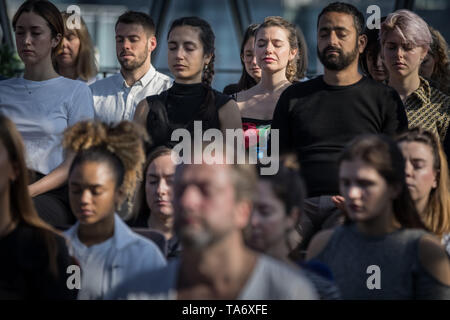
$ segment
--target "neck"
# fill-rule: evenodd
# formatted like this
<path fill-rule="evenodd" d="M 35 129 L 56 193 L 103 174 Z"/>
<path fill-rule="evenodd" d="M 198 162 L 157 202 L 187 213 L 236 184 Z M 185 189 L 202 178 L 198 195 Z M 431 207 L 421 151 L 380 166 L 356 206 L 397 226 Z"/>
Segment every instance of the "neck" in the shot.
<path fill-rule="evenodd" d="M 59 74 L 64 77 L 75 80 L 78 79 L 77 70 L 76 72 L 76 67 L 72 66 L 69 67 L 59 68 Z"/>
<path fill-rule="evenodd" d="M 415 201 L 415 206 L 417 210 L 417 211 L 421 217 L 423 217 L 425 213 L 426 208 L 429 200 L 427 196 L 426 198 L 419 199 Z"/>
<path fill-rule="evenodd" d="M 267 249 L 264 253 L 277 259 L 283 261 L 289 261 L 290 259 L 288 258 L 289 254 L 290 253 L 285 240 L 284 237 L 279 242 L 273 245 Z"/>
<path fill-rule="evenodd" d="M 392 232 L 398 229 L 398 227 L 395 221 L 392 205 L 392 203 L 389 207 L 384 209 L 377 217 L 368 221 L 360 222 L 356 222 L 357 228 L 360 232 L 369 236 L 379 236 L 387 234 Z"/>
<path fill-rule="evenodd" d="M 262 77 L 261 79 L 257 84 L 263 91 L 267 92 L 271 92 L 275 91 L 284 85 L 288 83 L 290 83 L 287 79 L 285 73 L 285 69 L 282 69 L 273 74 L 269 74 L 265 72 L 262 73 Z"/>
<path fill-rule="evenodd" d="M 114 235 L 114 214 L 109 214 L 108 216 L 94 224 L 79 224 L 78 233 L 78 237 L 81 242 L 88 247 L 106 241 Z"/>
<path fill-rule="evenodd" d="M 0 197 L 0 213 L 1 211 L 0 218 L 0 238 L 7 235 L 13 228 L 13 222 L 11 210 L 10 205 L 10 193 L 9 189 L 5 190 Z"/>
<path fill-rule="evenodd" d="M 355 60 L 353 63 L 346 68 L 342 70 L 337 71 L 333 70 L 325 69 L 323 78 L 325 82 L 330 85 L 337 86 L 346 86 L 351 85 L 361 80 L 362 76 L 358 71 L 357 62 L 359 60 Z"/>
<path fill-rule="evenodd" d="M 51 57 L 49 55 L 49 57 L 40 63 L 38 64 L 30 65 L 26 65 L 25 67 L 24 78 L 28 80 L 37 81 L 43 81 L 58 77 L 59 76 L 54 69 L 51 61 Z"/>
<path fill-rule="evenodd" d="M 234 283 L 239 280 L 249 267 L 252 267 L 255 254 L 244 246 L 241 235 L 236 233 L 217 243 L 212 245 L 206 249 L 200 250 L 193 250 L 184 246 L 181 261 L 180 276 L 183 280 L 182 286 L 190 287 L 201 284 L 216 287 L 223 283 Z"/>
<path fill-rule="evenodd" d="M 154 214 L 150 214 L 150 216 L 148 220 L 148 226 L 153 229 L 154 229 L 163 233 L 167 241 L 173 237 L 173 218 L 171 217 L 167 217 L 157 213 L 152 213 Z"/>
<path fill-rule="evenodd" d="M 389 79 L 389 86 L 393 87 L 398 93 L 403 101 L 405 101 L 408 96 L 413 92 L 419 88 L 420 84 L 420 79 L 418 73 L 413 73 L 409 76 L 405 77 L 396 77 L 390 76 Z"/>
<path fill-rule="evenodd" d="M 123 68 L 121 68 L 121 73 L 128 86 L 132 86 L 138 81 L 149 71 L 151 64 L 150 59 L 147 59 L 144 63 L 143 65 L 136 69 L 131 70 L 127 70 Z"/>

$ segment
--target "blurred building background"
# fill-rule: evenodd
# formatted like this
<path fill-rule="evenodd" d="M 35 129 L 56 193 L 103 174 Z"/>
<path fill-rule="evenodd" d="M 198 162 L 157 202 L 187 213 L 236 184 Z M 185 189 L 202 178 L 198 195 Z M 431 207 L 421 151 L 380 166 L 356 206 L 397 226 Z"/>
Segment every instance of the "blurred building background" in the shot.
<path fill-rule="evenodd" d="M 152 63 L 159 71 L 170 75 L 167 65 L 167 45 L 166 40 L 168 28 L 171 22 L 178 17 L 195 15 L 205 19 L 211 24 L 216 36 L 216 75 L 212 86 L 221 91 L 226 84 L 237 82 L 241 72 L 239 50 L 243 32 L 249 24 L 261 22 L 266 16 L 279 15 L 297 24 L 303 31 L 309 47 L 309 62 L 308 73 L 310 77 L 322 73 L 322 69 L 316 55 L 316 31 L 317 17 L 322 8 L 335 0 L 136 0 L 132 1 L 116 0 L 88 0 L 84 1 L 66 0 L 51 0 L 62 11 L 66 11 L 70 5 L 78 5 L 81 10 L 81 15 L 86 23 L 90 32 L 98 53 L 100 71 L 104 77 L 118 71 L 120 66 L 117 61 L 115 51 L 114 25 L 118 16 L 128 10 L 142 11 L 150 14 L 157 25 L 157 34 L 158 46 L 152 56 Z M 354 5 L 368 17 L 367 7 L 371 5 L 379 5 L 382 17 L 399 8 L 406 8 L 414 11 L 420 15 L 432 26 L 441 32 L 448 42 L 450 38 L 450 29 L 448 21 L 450 14 L 450 0 L 346 0 Z M 9 44 L 14 47 L 14 35 L 12 31 L 11 22 L 13 15 L 24 0 L 0 0 L 0 17 L 1 21 L 0 36 L 2 40 L 2 45 Z"/>

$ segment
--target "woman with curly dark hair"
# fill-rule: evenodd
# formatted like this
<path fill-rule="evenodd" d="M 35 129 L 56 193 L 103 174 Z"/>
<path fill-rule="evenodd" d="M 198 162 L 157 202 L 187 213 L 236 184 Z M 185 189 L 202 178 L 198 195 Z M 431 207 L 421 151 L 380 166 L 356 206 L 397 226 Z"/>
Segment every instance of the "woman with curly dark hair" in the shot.
<path fill-rule="evenodd" d="M 113 287 L 144 270 L 155 269 L 165 265 L 165 259 L 154 243 L 132 232 L 118 216 L 117 211 L 125 200 L 131 201 L 138 180 L 141 176 L 145 155 L 143 148 L 143 142 L 147 137 L 144 129 L 129 121 L 123 121 L 115 126 L 111 126 L 97 122 L 80 122 L 67 130 L 64 136 L 64 147 L 76 154 L 69 171 L 69 195 L 71 208 L 78 222 L 65 233 L 71 244 L 71 250 L 80 263 L 83 271 L 79 299 L 104 299 Z"/>

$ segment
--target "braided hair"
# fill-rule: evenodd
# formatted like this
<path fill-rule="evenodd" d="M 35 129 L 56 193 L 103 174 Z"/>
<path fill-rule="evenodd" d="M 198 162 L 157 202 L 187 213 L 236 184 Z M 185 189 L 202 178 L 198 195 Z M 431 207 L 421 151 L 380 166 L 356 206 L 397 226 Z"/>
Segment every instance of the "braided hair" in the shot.
<path fill-rule="evenodd" d="M 149 140 L 148 136 L 144 128 L 129 121 L 123 121 L 114 126 L 100 122 L 88 121 L 82 121 L 67 129 L 64 133 L 63 145 L 66 150 L 70 150 L 76 154 L 69 171 L 69 178 L 75 167 L 85 162 L 103 162 L 108 163 L 115 177 L 116 183 L 116 187 L 121 189 L 124 193 L 128 202 L 128 212 L 132 207 L 132 201 L 134 193 L 138 180 L 142 179 L 142 167 L 145 161 L 145 155 L 143 143 Z"/>

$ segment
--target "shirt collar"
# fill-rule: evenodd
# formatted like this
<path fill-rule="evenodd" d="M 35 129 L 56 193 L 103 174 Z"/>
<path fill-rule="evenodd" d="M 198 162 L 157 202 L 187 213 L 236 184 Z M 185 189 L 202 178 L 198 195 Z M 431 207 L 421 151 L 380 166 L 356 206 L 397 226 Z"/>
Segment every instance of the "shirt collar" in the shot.
<path fill-rule="evenodd" d="M 431 92 L 431 88 L 428 81 L 422 77 L 419 76 L 420 80 L 420 84 L 419 87 L 415 91 L 411 93 L 411 96 L 413 96 L 418 99 L 424 104 L 429 104 L 430 102 Z"/>
<path fill-rule="evenodd" d="M 112 244 L 117 250 L 121 250 L 136 239 L 132 231 L 122 220 L 117 214 L 114 214 L 114 232 Z M 75 225 L 65 232 L 69 239 L 76 239 L 80 244 L 81 242 L 79 239 L 77 234 L 79 225 L 79 221 L 77 221 Z"/>
<path fill-rule="evenodd" d="M 151 80 L 153 79 L 156 74 L 156 70 L 152 64 L 150 64 L 150 68 L 149 69 L 133 86 L 138 84 L 142 86 L 142 87 L 146 87 Z M 118 72 L 119 76 L 118 78 L 120 86 L 122 86 L 124 88 L 130 88 L 130 86 L 128 86 L 125 80 L 122 75 L 121 71 Z"/>

